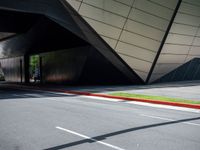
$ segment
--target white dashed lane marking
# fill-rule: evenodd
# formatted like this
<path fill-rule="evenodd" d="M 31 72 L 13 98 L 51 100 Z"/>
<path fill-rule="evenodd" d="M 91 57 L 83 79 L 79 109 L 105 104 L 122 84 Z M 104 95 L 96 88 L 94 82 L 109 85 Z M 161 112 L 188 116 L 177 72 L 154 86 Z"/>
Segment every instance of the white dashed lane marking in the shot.
<path fill-rule="evenodd" d="M 139 114 L 142 116 L 150 118 L 158 119 L 168 121 L 180 121 L 178 120 L 171 119 L 169 118 L 165 118 L 157 116 L 146 115 L 144 114 Z M 184 122 L 184 118 L 182 122 L 179 123 L 190 125 L 197 126 L 199 126 L 200 128 L 200 124 L 193 123 L 189 122 L 186 120 Z"/>
<path fill-rule="evenodd" d="M 74 131 L 70 130 L 57 126 L 56 129 L 58 129 L 69 133 L 83 138 L 86 139 L 93 141 L 99 144 L 103 145 L 107 147 L 109 147 L 116 150 L 126 150 L 117 146 L 111 145 L 111 144 L 100 141 L 97 140 L 85 135 L 78 133 Z"/>

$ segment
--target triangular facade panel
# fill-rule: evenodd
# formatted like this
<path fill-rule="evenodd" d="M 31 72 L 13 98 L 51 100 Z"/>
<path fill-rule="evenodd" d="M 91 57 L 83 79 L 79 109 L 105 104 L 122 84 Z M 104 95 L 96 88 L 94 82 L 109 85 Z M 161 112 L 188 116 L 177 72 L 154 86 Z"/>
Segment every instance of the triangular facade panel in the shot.
<path fill-rule="evenodd" d="M 198 0 L 183 0 L 170 30 L 165 43 L 159 57 L 150 80 L 152 82 L 158 79 L 179 67 L 180 66 L 188 62 L 194 58 L 196 58 L 200 57 L 200 1 Z"/>
<path fill-rule="evenodd" d="M 141 78 L 145 81 L 151 68 L 153 62 L 155 58 L 163 37 L 165 33 L 178 1 L 179 0 L 173 0 L 167 1 L 167 3 L 162 0 L 155 0 L 151 1 L 145 0 L 105 0 L 66 0 L 96 31 L 117 53 Z"/>

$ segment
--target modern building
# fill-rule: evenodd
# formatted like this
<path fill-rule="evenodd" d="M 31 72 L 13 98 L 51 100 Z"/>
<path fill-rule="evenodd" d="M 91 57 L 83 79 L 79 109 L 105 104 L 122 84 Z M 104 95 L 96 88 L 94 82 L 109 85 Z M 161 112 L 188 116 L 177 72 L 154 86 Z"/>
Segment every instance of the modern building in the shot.
<path fill-rule="evenodd" d="M 30 74 L 29 67 L 30 57 L 34 55 L 39 55 L 39 63 L 41 75 L 41 79 L 42 83 L 55 82 L 73 84 L 137 84 L 189 80 L 200 80 L 200 0 L 0 0 L 0 61 L 3 72 L 7 81 L 22 82 L 29 82 Z"/>

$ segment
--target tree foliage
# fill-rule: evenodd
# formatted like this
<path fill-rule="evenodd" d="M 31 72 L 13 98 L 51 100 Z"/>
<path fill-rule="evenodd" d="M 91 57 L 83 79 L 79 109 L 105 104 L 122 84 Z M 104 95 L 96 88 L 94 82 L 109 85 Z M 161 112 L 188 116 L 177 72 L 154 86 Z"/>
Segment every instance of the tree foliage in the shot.
<path fill-rule="evenodd" d="M 34 55 L 30 57 L 30 71 L 31 75 L 33 75 L 36 67 L 39 65 L 39 55 Z"/>

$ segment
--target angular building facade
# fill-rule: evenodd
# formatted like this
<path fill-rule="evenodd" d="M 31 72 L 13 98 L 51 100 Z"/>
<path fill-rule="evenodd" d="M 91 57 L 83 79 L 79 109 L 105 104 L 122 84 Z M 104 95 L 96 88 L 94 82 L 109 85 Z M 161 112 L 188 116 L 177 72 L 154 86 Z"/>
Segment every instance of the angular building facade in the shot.
<path fill-rule="evenodd" d="M 0 57 L 1 67 L 5 75 L 6 80 L 10 81 L 25 82 L 29 82 L 29 64 L 30 56 L 36 54 L 40 55 L 40 63 L 41 79 L 43 83 L 56 82 L 74 84 L 141 84 L 157 82 L 164 82 L 186 80 L 200 80 L 200 64 L 199 60 L 200 56 L 200 0 L 96 0 L 28 0 L 24 1 L 18 0 L 0 0 L 0 18 L 3 22 L 0 26 Z"/>

